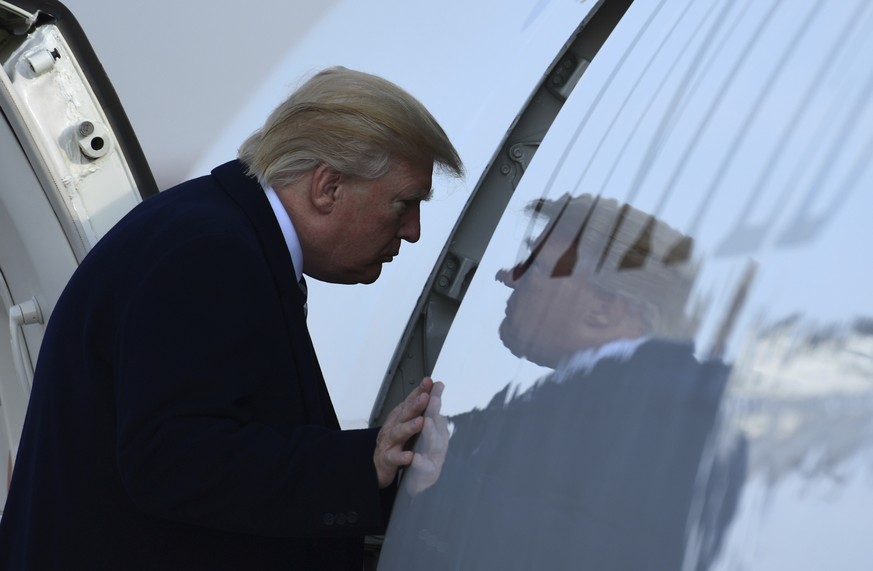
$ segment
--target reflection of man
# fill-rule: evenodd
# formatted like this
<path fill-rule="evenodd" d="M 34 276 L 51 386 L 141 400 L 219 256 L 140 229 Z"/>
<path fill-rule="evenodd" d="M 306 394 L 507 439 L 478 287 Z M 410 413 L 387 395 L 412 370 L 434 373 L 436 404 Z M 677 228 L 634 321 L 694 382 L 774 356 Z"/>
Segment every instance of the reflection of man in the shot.
<path fill-rule="evenodd" d="M 743 455 L 740 447 L 712 461 L 713 425 L 728 369 L 718 362 L 698 363 L 689 340 L 694 326 L 684 311 L 695 274 L 689 259 L 692 241 L 656 219 L 628 206 L 586 196 L 536 204 L 534 210 L 549 221 L 527 260 L 497 276 L 513 289 L 499 333 L 505 345 L 516 355 L 556 370 L 524 393 L 511 397 L 508 388 L 494 397 L 487 408 L 456 416 L 443 472 L 434 487 L 398 506 L 383 558 L 400 569 L 412 559 L 437 562 L 434 568 L 509 569 L 680 569 L 685 557 L 703 569 L 717 552 L 721 533 L 733 510 Z"/>
<path fill-rule="evenodd" d="M 0 568 L 43 569 L 361 569 L 364 535 L 383 530 L 397 469 L 414 458 L 403 446 L 421 427 L 431 385 L 428 379 L 392 413 L 382 430 L 340 431 L 306 328 L 302 274 L 335 283 L 372 283 L 404 242 L 419 240 L 419 204 L 429 196 L 434 163 L 460 174 L 460 159 L 440 127 L 420 103 L 392 83 L 361 73 L 335 67 L 315 75 L 273 113 L 263 128 L 242 145 L 240 158 L 145 202 L 118 224 L 83 261 L 55 308 L 40 355 L 30 406 L 0 534 Z"/>
<path fill-rule="evenodd" d="M 499 272 L 497 278 L 514 290 L 507 303 L 506 318 L 500 328 L 501 340 L 514 354 L 555 369 L 579 351 L 600 348 L 620 340 L 634 341 L 649 337 L 676 339 L 689 339 L 692 325 L 683 313 L 695 272 L 688 262 L 691 241 L 654 218 L 628 206 L 619 207 L 614 201 L 596 200 L 585 194 L 578 198 L 539 203 L 534 207 L 538 215 L 548 218 L 551 223 L 534 244 L 530 256 L 512 269 Z"/>

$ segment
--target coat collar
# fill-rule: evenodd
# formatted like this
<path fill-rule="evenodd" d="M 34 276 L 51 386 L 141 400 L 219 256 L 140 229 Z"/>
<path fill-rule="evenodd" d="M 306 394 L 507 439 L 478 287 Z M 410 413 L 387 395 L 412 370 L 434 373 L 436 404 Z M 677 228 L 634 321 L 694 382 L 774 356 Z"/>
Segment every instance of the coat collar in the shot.
<path fill-rule="evenodd" d="M 298 287 L 292 259 L 285 243 L 284 237 L 263 189 L 257 180 L 247 174 L 245 166 L 239 160 L 233 160 L 213 169 L 212 173 L 222 188 L 249 218 L 261 244 L 274 278 L 277 289 L 283 297 L 291 297 L 302 305 L 305 300 Z"/>
<path fill-rule="evenodd" d="M 212 170 L 212 174 L 221 187 L 248 217 L 258 238 L 270 269 L 281 300 L 298 368 L 299 377 L 311 422 L 335 428 L 339 426 L 307 329 L 303 309 L 305 298 L 298 285 L 292 259 L 280 227 L 263 189 L 257 180 L 247 174 L 245 165 L 235 159 Z"/>

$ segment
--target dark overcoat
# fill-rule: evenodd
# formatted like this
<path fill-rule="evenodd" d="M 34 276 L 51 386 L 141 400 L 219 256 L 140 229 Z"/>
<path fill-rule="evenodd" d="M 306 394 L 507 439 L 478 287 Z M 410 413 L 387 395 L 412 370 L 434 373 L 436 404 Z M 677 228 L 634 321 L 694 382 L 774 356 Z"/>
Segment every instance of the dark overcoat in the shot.
<path fill-rule="evenodd" d="M 612 571 L 680 571 L 686 556 L 695 563 L 691 569 L 708 569 L 718 552 L 725 531 L 732 518 L 745 473 L 746 451 L 744 439 L 718 430 L 717 415 L 730 370 L 720 361 L 697 362 L 691 345 L 654 340 L 643 343 L 627 361 L 608 356 L 590 368 L 547 377 L 526 392 L 510 399 L 509 386 L 495 396 L 488 407 L 456 416 L 445 465 L 435 486 L 413 498 L 401 491 L 380 561 L 391 569 L 607 570 Z"/>
<path fill-rule="evenodd" d="M 94 247 L 72 278 L 53 311 L 40 352 L 29 408 L 0 532 L 0 567 L 15 569 L 361 569 L 363 535 L 383 531 L 392 492 L 379 491 L 373 461 L 376 430 L 340 431 L 306 326 L 301 294 L 284 238 L 263 190 L 235 160 L 204 176 L 170 189 L 136 207 Z"/>

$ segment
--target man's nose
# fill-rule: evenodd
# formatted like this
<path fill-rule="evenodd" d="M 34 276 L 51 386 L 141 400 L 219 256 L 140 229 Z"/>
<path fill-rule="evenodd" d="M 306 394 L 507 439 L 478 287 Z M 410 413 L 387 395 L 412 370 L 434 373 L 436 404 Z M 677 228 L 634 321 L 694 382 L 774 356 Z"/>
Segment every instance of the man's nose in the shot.
<path fill-rule="evenodd" d="M 508 287 L 515 289 L 514 288 L 518 280 L 513 279 L 513 268 L 508 269 L 501 269 L 497 271 L 495 279 Z"/>
<path fill-rule="evenodd" d="M 410 212 L 406 219 L 403 220 L 398 233 L 398 237 L 411 243 L 417 242 L 420 238 L 421 233 L 420 212 L 417 207 L 413 212 Z"/>

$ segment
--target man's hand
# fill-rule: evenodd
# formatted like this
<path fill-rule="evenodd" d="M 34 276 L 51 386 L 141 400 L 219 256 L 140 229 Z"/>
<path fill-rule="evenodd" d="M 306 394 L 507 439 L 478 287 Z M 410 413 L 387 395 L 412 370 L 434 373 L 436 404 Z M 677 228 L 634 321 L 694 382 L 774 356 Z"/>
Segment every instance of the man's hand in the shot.
<path fill-rule="evenodd" d="M 408 471 L 404 474 L 403 487 L 411 495 L 415 495 L 431 487 L 439 478 L 446 456 L 450 437 L 447 417 L 440 415 L 441 403 L 441 398 L 444 387 L 442 382 L 435 382 L 431 392 L 428 406 L 424 414 L 424 427 L 419 438 L 413 460 Z"/>
<path fill-rule="evenodd" d="M 411 392 L 404 401 L 392 410 L 378 434 L 374 456 L 374 461 L 380 489 L 390 485 L 394 479 L 399 468 L 411 464 L 414 456 L 413 451 L 405 449 L 409 439 L 420 432 L 424 425 L 423 413 L 427 407 L 433 387 L 433 381 L 427 376 L 417 388 Z"/>

